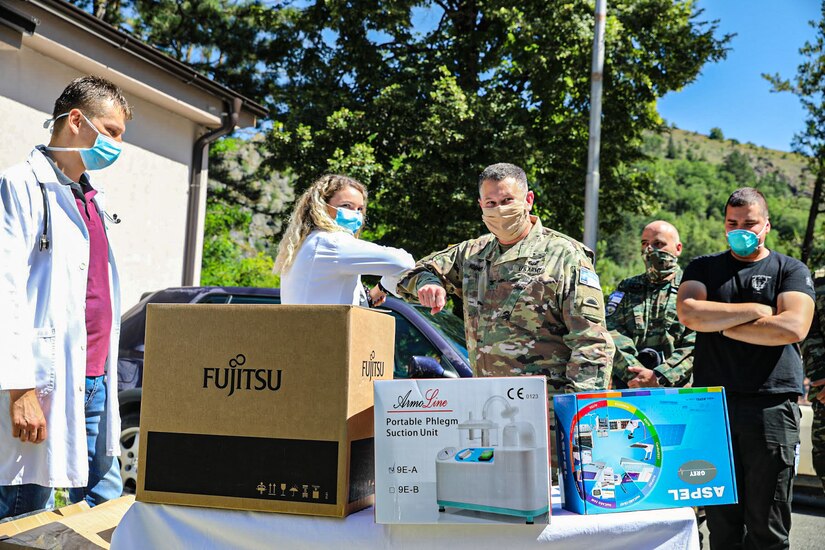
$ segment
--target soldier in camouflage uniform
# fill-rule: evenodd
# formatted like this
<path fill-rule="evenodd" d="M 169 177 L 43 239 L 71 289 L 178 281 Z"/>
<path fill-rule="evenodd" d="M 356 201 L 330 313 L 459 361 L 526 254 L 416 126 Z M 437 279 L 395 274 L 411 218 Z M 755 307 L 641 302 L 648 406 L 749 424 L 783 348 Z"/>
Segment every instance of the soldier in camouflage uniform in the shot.
<path fill-rule="evenodd" d="M 398 286 L 399 294 L 429 307 L 436 313 L 444 307 L 447 292 L 462 298 L 470 363 L 478 376 L 547 375 L 549 394 L 607 388 L 615 346 L 604 324 L 603 298 L 598 278 L 593 269 L 592 252 L 579 242 L 543 226 L 537 217 L 528 215 L 535 196 L 528 190 L 525 172 L 512 164 L 501 163 L 485 168 L 480 177 L 480 204 L 485 224 L 492 233 L 453 246 L 422 259 Z"/>
<path fill-rule="evenodd" d="M 642 387 L 683 386 L 689 383 L 692 374 L 695 333 L 679 322 L 676 310 L 676 298 L 682 274 L 677 262 L 682 250 L 678 232 L 674 226 L 664 221 L 654 221 L 644 228 L 641 238 L 642 252 L 646 268 L 645 273 L 623 280 L 607 300 L 606 321 L 616 346 L 612 373 L 613 387 L 621 389 Z"/>
<path fill-rule="evenodd" d="M 825 489 L 825 268 L 815 273 L 816 309 L 812 325 L 808 336 L 802 345 L 805 367 L 805 373 L 811 383 L 808 398 L 812 405 L 813 419 L 811 435 L 813 448 L 812 455 L 815 470 Z"/>

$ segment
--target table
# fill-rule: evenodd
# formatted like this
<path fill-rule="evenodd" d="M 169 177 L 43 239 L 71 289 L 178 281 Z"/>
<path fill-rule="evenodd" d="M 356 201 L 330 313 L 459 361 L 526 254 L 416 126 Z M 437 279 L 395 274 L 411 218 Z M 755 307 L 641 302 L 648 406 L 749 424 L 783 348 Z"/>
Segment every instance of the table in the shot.
<path fill-rule="evenodd" d="M 534 547 L 542 543 L 557 543 L 566 550 L 600 550 L 608 548 L 667 549 L 700 549 L 695 514 L 688 508 L 582 516 L 560 509 L 558 489 L 554 487 L 551 525 L 478 524 L 424 525 L 375 525 L 371 507 L 343 519 L 256 512 L 248 512 L 135 502 L 115 531 L 111 546 L 112 550 L 142 550 L 146 548 L 183 549 L 238 549 L 283 548 L 294 549 L 339 548 L 402 549 L 407 550 L 444 548 L 461 549 Z"/>

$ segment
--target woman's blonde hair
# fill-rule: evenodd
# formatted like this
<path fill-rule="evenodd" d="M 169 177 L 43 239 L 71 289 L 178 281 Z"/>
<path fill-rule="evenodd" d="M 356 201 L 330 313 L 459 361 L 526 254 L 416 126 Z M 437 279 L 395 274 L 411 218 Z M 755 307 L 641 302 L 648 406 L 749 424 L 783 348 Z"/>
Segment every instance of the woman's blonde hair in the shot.
<path fill-rule="evenodd" d="M 284 234 L 279 244 L 278 252 L 274 266 L 275 273 L 285 273 L 291 266 L 304 240 L 312 231 L 317 229 L 325 231 L 347 231 L 338 225 L 329 215 L 327 210 L 328 202 L 337 192 L 346 187 L 352 187 L 361 193 L 364 198 L 364 204 L 365 212 L 368 194 L 364 185 L 354 179 L 340 175 L 329 174 L 320 177 L 303 193 L 297 201 Z"/>

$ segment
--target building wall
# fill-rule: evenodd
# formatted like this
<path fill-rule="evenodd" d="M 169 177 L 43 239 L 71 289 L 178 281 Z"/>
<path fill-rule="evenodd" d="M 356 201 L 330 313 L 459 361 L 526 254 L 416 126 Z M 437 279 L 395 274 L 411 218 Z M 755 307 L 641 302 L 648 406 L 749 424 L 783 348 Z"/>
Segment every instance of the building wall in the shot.
<path fill-rule="evenodd" d="M 109 234 L 121 274 L 124 311 L 136 303 L 143 292 L 181 284 L 190 165 L 192 158 L 192 144 L 203 129 L 190 120 L 127 93 L 127 98 L 134 107 L 134 119 L 127 124 L 122 155 L 112 167 L 91 174 L 93 183 L 104 195 L 108 212 L 117 214 L 123 223 L 109 226 Z M 49 142 L 49 131 L 43 128 L 43 121 L 50 117 L 54 101 L 69 81 L 81 73 L 24 45 L 19 48 L 0 45 L 0 128 L 4 137 L 0 142 L 0 171 L 13 164 L 24 161 L 34 145 Z"/>

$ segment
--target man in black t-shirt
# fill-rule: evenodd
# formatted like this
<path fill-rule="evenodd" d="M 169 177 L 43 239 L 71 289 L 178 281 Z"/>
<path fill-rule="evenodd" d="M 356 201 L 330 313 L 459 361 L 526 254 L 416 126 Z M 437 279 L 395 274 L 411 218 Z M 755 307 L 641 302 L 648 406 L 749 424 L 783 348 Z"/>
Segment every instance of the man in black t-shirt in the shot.
<path fill-rule="evenodd" d="M 711 548 L 788 548 L 791 522 L 791 488 L 799 436 L 800 411 L 795 401 L 803 392 L 803 375 L 798 343 L 806 336 L 813 316 L 813 286 L 809 269 L 799 261 L 768 249 L 763 245 L 770 226 L 767 204 L 763 195 L 754 188 L 742 188 L 732 194 L 725 205 L 725 222 L 729 251 L 697 258 L 686 267 L 678 295 L 677 308 L 680 322 L 697 332 L 694 353 L 694 387 L 724 386 L 726 391 L 738 492 L 738 504 L 706 508 Z"/>

